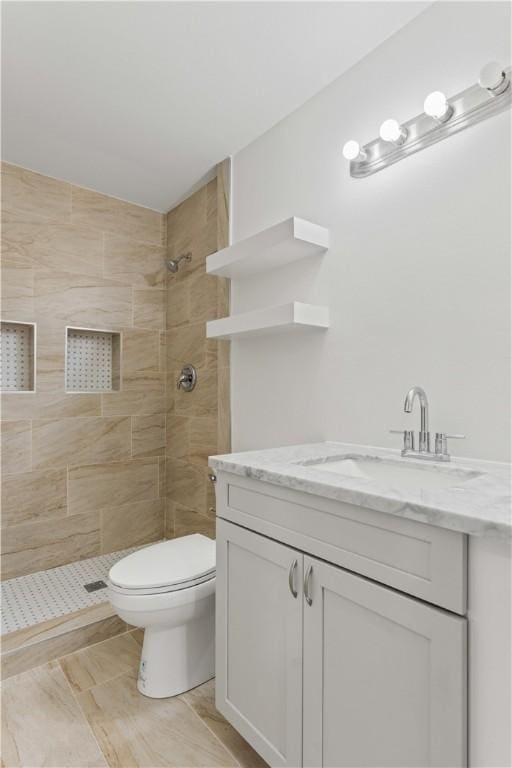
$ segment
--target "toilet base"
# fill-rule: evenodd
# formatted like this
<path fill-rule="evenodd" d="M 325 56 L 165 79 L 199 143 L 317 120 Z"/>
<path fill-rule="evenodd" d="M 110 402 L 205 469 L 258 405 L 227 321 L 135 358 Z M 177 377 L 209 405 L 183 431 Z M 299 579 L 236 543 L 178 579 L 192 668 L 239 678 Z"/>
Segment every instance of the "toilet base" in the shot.
<path fill-rule="evenodd" d="M 215 673 L 215 657 L 214 646 L 215 626 L 214 601 L 210 599 L 207 610 L 195 619 L 184 624 L 172 627 L 148 626 L 145 631 L 137 684 L 138 691 L 149 698 L 163 698 L 175 696 L 191 689 L 214 677 Z"/>

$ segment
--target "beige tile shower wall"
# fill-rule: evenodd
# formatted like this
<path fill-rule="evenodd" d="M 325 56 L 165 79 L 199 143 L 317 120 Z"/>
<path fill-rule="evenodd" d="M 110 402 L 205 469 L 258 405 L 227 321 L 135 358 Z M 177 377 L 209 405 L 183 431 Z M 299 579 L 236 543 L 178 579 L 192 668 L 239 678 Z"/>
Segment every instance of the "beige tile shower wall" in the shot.
<path fill-rule="evenodd" d="M 166 219 L 162 214 L 9 165 L 2 165 L 2 318 L 37 323 L 37 392 L 2 394 L 2 576 L 7 578 L 161 538 L 164 531 L 166 398 L 165 393 Z M 112 330 L 122 334 L 122 391 L 105 394 L 65 393 L 64 378 L 65 325 Z"/>
<path fill-rule="evenodd" d="M 230 446 L 229 397 L 229 343 L 206 340 L 206 321 L 227 315 L 229 311 L 229 281 L 207 275 L 205 270 L 206 256 L 229 244 L 229 159 L 218 166 L 217 176 L 167 215 L 168 256 L 174 259 L 189 251 L 192 255 L 191 263 L 181 263 L 178 273 L 169 276 L 167 287 L 167 433 L 166 437 L 167 483 L 166 536 L 171 537 L 197 532 L 215 536 L 215 502 L 212 484 L 208 478 L 207 460 L 209 455 L 227 452 Z M 198 384 L 191 393 L 176 390 L 176 381 L 182 365 L 193 364 L 198 371 Z"/>

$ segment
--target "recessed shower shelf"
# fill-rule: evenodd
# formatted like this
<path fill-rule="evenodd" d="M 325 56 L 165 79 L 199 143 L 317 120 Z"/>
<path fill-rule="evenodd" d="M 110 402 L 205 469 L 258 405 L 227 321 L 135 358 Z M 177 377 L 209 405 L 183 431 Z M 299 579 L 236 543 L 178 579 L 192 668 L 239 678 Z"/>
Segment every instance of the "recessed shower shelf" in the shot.
<path fill-rule="evenodd" d="M 329 245 L 329 231 L 324 227 L 297 217 L 291 217 L 213 254 L 207 257 L 207 273 L 223 277 L 238 278 L 277 268 L 306 257 L 324 254 Z"/>
<path fill-rule="evenodd" d="M 120 350 L 121 342 L 119 333 L 101 330 L 66 327 L 66 392 L 107 392 L 120 390 Z"/>
<path fill-rule="evenodd" d="M 35 392 L 35 324 L 2 320 L 0 334 L 0 392 Z"/>
<path fill-rule="evenodd" d="M 292 302 L 285 304 L 256 310 L 207 322 L 207 337 L 218 339 L 235 339 L 244 337 L 257 336 L 286 331 L 301 330 L 310 328 L 323 330 L 329 327 L 328 307 L 298 302 Z"/>

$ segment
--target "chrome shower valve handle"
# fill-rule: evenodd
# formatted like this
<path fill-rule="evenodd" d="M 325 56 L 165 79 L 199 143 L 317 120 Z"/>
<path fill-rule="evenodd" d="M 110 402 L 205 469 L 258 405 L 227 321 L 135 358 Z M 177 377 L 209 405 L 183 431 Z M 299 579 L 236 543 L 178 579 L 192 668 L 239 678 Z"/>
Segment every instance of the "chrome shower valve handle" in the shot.
<path fill-rule="evenodd" d="M 195 367 L 191 365 L 187 365 L 182 368 L 181 372 L 176 384 L 178 390 L 182 390 L 186 392 L 192 391 L 196 385 L 197 381 L 197 373 Z"/>

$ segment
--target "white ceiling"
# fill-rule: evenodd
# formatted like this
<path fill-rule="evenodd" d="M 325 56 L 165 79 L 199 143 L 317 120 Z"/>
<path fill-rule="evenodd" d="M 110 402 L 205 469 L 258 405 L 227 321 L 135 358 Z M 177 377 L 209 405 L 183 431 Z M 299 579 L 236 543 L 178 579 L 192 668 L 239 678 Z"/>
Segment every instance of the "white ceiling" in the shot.
<path fill-rule="evenodd" d="M 430 2 L 12 2 L 2 2 L 2 132 L 4 160 L 161 211 L 167 211 L 221 160 L 239 150 L 315 94 L 428 6 Z"/>

